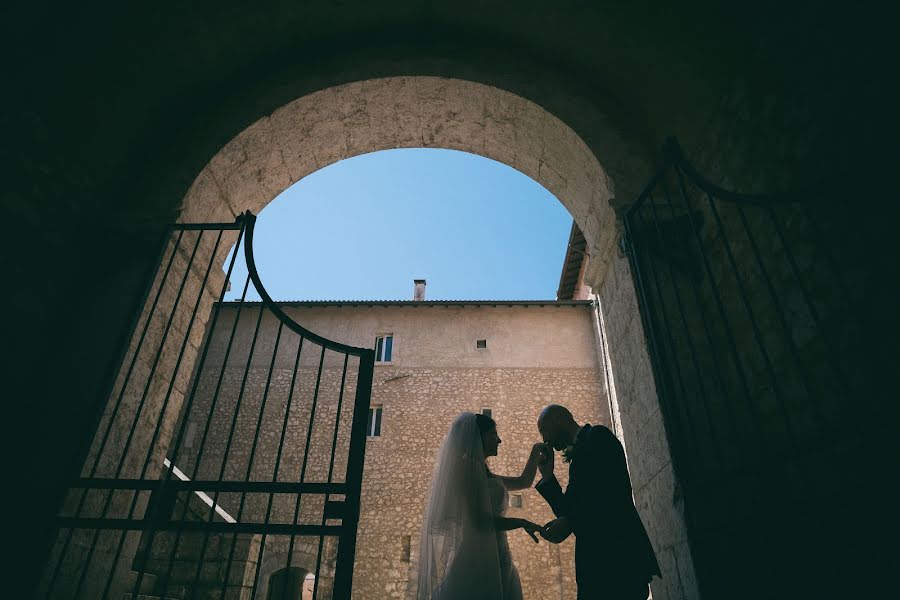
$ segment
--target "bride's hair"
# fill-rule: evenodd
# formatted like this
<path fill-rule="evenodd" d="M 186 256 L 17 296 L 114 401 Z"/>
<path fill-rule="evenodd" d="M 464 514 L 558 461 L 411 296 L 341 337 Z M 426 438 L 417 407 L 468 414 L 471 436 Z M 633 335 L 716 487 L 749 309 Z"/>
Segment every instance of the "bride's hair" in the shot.
<path fill-rule="evenodd" d="M 490 417 L 486 415 L 482 414 L 476 414 L 475 419 L 480 433 L 483 434 L 492 430 L 492 429 L 496 429 L 496 422 Z"/>
<path fill-rule="evenodd" d="M 496 429 L 496 422 L 489 416 L 482 414 L 475 414 L 475 421 L 479 431 L 480 436 L 492 430 Z M 485 470 L 489 478 L 494 476 L 485 464 Z"/>

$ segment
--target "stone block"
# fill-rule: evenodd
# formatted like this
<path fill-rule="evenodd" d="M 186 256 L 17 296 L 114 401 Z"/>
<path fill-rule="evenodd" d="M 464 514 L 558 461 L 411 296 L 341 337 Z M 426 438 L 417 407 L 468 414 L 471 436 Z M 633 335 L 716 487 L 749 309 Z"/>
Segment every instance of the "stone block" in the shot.
<path fill-rule="evenodd" d="M 316 158 L 310 136 L 311 129 L 318 116 L 316 101 L 325 98 L 321 92 L 292 102 L 276 110 L 269 118 L 274 140 L 280 149 L 291 179 L 295 182 L 317 170 L 320 166 Z"/>
<path fill-rule="evenodd" d="M 370 80 L 365 83 L 364 89 L 373 139 L 377 140 L 374 148 L 381 149 L 408 147 L 418 147 L 422 142 L 420 118 L 417 107 L 417 94 L 415 78 L 404 77 Z"/>
<path fill-rule="evenodd" d="M 631 427 L 632 419 L 624 420 L 625 433 L 628 444 L 627 452 L 629 469 L 633 487 L 639 488 L 649 481 L 666 466 L 671 464 L 668 445 L 666 441 L 664 426 L 660 411 L 656 410 L 643 424 L 636 427 Z"/>
<path fill-rule="evenodd" d="M 661 579 L 655 578 L 651 585 L 654 599 L 655 600 L 659 597 L 667 598 L 673 600 L 681 600 L 685 598 L 680 582 L 677 561 L 674 553 L 671 548 L 667 548 L 657 552 L 657 560 L 659 564 L 662 577 Z"/>
<path fill-rule="evenodd" d="M 282 154 L 282 149 L 273 133 L 272 124 L 267 116 L 255 122 L 233 139 L 210 161 L 209 167 L 235 215 L 247 210 L 257 213 L 275 197 L 290 185 L 292 179 Z"/>
<path fill-rule="evenodd" d="M 233 220 L 236 216 L 231 207 L 226 200 L 207 165 L 197 176 L 182 201 L 179 218 L 179 222 L 190 223 L 217 222 L 227 222 Z"/>

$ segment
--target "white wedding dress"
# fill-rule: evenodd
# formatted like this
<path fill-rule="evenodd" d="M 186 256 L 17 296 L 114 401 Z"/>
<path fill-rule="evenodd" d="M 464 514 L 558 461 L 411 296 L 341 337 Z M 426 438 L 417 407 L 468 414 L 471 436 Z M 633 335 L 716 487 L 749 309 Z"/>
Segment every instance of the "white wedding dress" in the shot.
<path fill-rule="evenodd" d="M 421 536 L 417 596 L 418 600 L 522 600 L 521 584 L 510 554 L 505 532 L 495 530 L 494 517 L 504 514 L 508 495 L 501 479 L 487 476 L 480 433 L 473 413 L 461 413 L 453 423 L 441 447 L 435 469 Z"/>
<path fill-rule="evenodd" d="M 512 561 L 512 557 L 508 544 L 506 531 L 496 531 L 498 553 L 503 595 L 503 600 L 522 600 L 523 596 L 519 576 L 515 566 Z M 488 486 L 494 516 L 503 516 L 508 505 L 508 492 L 500 479 L 492 477 L 488 479 Z"/>

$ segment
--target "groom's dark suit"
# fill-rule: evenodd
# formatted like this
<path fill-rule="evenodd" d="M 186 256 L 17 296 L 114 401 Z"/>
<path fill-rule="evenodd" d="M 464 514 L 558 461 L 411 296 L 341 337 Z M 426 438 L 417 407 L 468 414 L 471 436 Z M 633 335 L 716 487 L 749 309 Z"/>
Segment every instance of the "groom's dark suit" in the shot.
<path fill-rule="evenodd" d="M 626 465 L 624 450 L 615 435 L 606 427 L 585 425 L 577 436 L 569 469 L 569 483 L 564 493 L 555 476 L 542 479 L 536 487 L 558 517 L 567 517 L 576 538 L 575 564 L 579 600 L 617 600 L 621 598 L 646 598 L 647 585 L 653 575 L 659 575 L 660 571 L 650 542 L 633 502 L 631 484 Z"/>

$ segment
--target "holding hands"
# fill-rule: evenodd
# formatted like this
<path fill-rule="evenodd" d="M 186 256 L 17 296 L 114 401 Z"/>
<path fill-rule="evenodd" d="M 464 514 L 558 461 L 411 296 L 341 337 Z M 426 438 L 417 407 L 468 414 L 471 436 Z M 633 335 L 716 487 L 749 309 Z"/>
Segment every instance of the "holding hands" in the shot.
<path fill-rule="evenodd" d="M 563 517 L 552 520 L 543 527 L 540 533 L 543 538 L 551 543 L 558 544 L 565 540 L 572 532 L 570 524 L 567 517 Z"/>
<path fill-rule="evenodd" d="M 543 538 L 544 534 L 544 527 L 532 522 L 525 519 L 519 519 L 519 526 L 532 538 L 535 543 L 540 542 L 536 534 L 540 534 Z"/>

